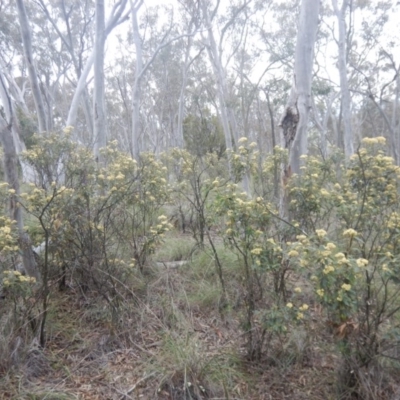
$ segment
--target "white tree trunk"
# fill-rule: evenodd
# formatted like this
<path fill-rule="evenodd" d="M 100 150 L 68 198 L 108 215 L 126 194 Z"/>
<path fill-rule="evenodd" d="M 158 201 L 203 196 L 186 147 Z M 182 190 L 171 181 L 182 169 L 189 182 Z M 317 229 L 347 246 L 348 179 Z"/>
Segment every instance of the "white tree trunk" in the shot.
<path fill-rule="evenodd" d="M 393 149 L 392 153 L 397 165 L 399 165 L 399 154 L 400 148 L 399 150 L 400 142 L 400 123 L 397 123 L 397 114 L 399 105 L 400 89 L 400 65 L 397 72 L 395 92 L 395 98 L 393 103 L 392 118 L 391 126 L 392 126 L 391 136 L 391 140 Z"/>
<path fill-rule="evenodd" d="M 132 0 L 130 0 L 132 29 L 136 55 L 135 78 L 132 94 L 132 154 L 135 159 L 138 159 L 141 150 L 140 145 L 140 135 L 141 131 L 140 122 L 140 112 L 141 90 L 141 81 L 143 74 L 143 62 L 142 47 L 137 18 L 137 12 L 143 3 L 142 1 L 135 5 Z"/>
<path fill-rule="evenodd" d="M 86 62 L 85 66 L 79 78 L 69 110 L 66 125 L 69 126 L 74 126 L 76 122 L 77 114 L 80 101 L 83 93 L 86 87 L 87 79 L 92 68 L 94 61 L 95 55 L 95 51 L 93 51 L 89 57 Z"/>
<path fill-rule="evenodd" d="M 75 91 L 70 106 L 67 119 L 66 126 L 74 126 L 76 122 L 77 115 L 78 109 L 82 94 L 86 91 L 86 85 L 88 77 L 93 65 L 95 57 L 95 48 L 88 58 L 82 72 L 79 77 Z M 122 14 L 127 4 L 127 0 L 123 0 L 116 3 L 113 8 L 110 17 L 107 21 L 104 31 L 104 42 L 108 36 L 113 29 L 121 22 L 126 19 L 126 16 L 122 17 Z M 87 109 L 85 112 L 88 113 Z"/>
<path fill-rule="evenodd" d="M 40 278 L 40 275 L 33 252 L 29 235 L 25 232 L 23 220 L 22 207 L 17 203 L 20 192 L 17 163 L 18 159 L 16 149 L 14 143 L 13 129 L 14 119 L 14 115 L 11 98 L 6 87 L 4 77 L 0 73 L 0 95 L 5 111 L 6 120 L 0 115 L 0 139 L 3 149 L 4 154 L 3 159 L 5 175 L 10 188 L 14 189 L 15 193 L 10 196 L 10 203 L 9 208 L 10 218 L 17 222 L 19 245 L 21 252 L 23 266 L 27 275 L 36 278 L 37 282 Z"/>
<path fill-rule="evenodd" d="M 96 28 L 95 41 L 94 64 L 94 97 L 93 101 L 94 135 L 94 154 L 97 160 L 99 160 L 99 153 L 100 149 L 106 146 L 106 135 L 107 131 L 106 126 L 105 103 L 105 93 L 104 70 L 104 57 L 105 35 L 105 11 L 104 0 L 96 0 Z"/>
<path fill-rule="evenodd" d="M 319 118 L 317 108 L 312 97 L 312 106 L 314 121 L 315 124 L 320 133 L 321 141 L 320 139 L 321 153 L 325 158 L 328 154 L 327 137 L 329 119 L 331 118 L 332 108 L 333 103 L 337 97 L 337 93 L 333 92 L 325 99 L 326 110 L 321 122 Z"/>
<path fill-rule="evenodd" d="M 227 98 L 227 92 L 225 79 L 225 75 L 212 28 L 212 24 L 207 7 L 207 3 L 203 0 L 201 0 L 203 18 L 206 25 L 208 40 L 208 44 L 207 48 L 209 56 L 213 69 L 216 81 L 220 116 L 225 138 L 225 142 L 227 150 L 231 150 L 233 148 L 234 138 L 231 131 L 231 127 L 229 121 L 229 117 L 230 117 L 226 102 Z"/>
<path fill-rule="evenodd" d="M 23 0 L 17 0 L 17 6 L 19 19 L 25 59 L 27 65 L 29 77 L 36 110 L 39 128 L 40 133 L 48 130 L 48 126 L 43 99 L 41 94 L 36 70 L 34 65 L 32 49 L 32 41 L 28 18 Z"/>
<path fill-rule="evenodd" d="M 295 54 L 294 77 L 291 92 L 282 119 L 281 117 L 280 126 L 282 130 L 284 145 L 289 151 L 289 161 L 285 172 L 288 176 L 292 173 L 300 174 L 300 159 L 301 155 L 307 154 L 307 128 L 309 112 L 311 108 L 311 90 L 314 48 L 318 26 L 320 0 L 303 0 L 301 6 Z"/>
<path fill-rule="evenodd" d="M 3 103 L 4 111 L 7 121 L 14 120 L 11 129 L 14 141 L 15 149 L 21 166 L 22 176 L 22 182 L 34 182 L 35 178 L 35 172 L 31 166 L 18 156 L 27 149 L 19 134 L 18 122 L 15 115 L 11 117 L 13 111 L 14 115 L 16 108 L 15 101 L 11 96 L 12 92 L 16 94 L 18 107 L 20 107 L 22 112 L 29 116 L 29 111 L 26 105 L 21 92 L 17 84 L 11 75 L 12 74 L 7 74 L 7 79 L 0 67 L 0 79 L 2 83 L 0 86 L 0 97 Z M 6 80 L 8 83 L 8 89 L 6 86 Z M 4 66 L 2 65 L 4 71 Z"/>
<path fill-rule="evenodd" d="M 188 37 L 188 41 L 185 53 L 185 60 L 182 71 L 182 81 L 180 93 L 179 98 L 178 113 L 175 142 L 176 147 L 183 148 L 184 144 L 183 129 L 184 111 L 185 99 L 185 94 L 188 77 L 188 72 L 192 61 L 189 61 L 192 44 L 192 36 Z"/>
<path fill-rule="evenodd" d="M 346 23 L 345 19 L 346 11 L 350 0 L 343 0 L 342 6 L 339 10 L 337 0 L 332 0 L 334 11 L 338 21 L 339 38 L 338 45 L 338 59 L 340 80 L 341 96 L 341 106 L 343 121 L 343 141 L 345 154 L 346 158 L 350 157 L 354 152 L 354 149 L 351 119 L 351 99 L 347 75 L 347 51 L 346 28 Z"/>

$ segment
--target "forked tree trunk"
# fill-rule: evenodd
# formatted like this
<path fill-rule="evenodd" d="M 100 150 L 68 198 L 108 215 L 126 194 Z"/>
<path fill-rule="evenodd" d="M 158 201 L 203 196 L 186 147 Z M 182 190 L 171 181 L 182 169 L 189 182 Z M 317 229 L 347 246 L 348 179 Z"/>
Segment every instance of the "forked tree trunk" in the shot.
<path fill-rule="evenodd" d="M 87 81 L 88 77 L 93 65 L 95 58 L 95 48 L 89 56 L 83 69 L 80 74 L 74 94 L 69 109 L 67 120 L 67 126 L 74 126 L 76 123 L 78 109 L 82 94 L 85 94 Z M 116 3 L 113 7 L 110 18 L 108 19 L 105 27 L 104 36 L 104 41 L 113 29 L 120 23 L 128 17 L 122 15 L 125 9 L 128 0 L 123 0 Z M 86 110 L 86 104 L 85 107 L 85 113 L 90 114 L 90 110 Z M 88 100 L 84 99 L 85 103 Z M 91 130 L 93 128 L 88 128 Z"/>

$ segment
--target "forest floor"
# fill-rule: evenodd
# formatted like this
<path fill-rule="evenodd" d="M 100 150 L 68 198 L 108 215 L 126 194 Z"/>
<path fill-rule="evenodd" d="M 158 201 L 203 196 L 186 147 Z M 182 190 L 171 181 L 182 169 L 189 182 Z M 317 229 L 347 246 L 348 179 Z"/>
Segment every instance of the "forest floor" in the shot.
<path fill-rule="evenodd" d="M 222 257 L 225 269 L 232 279 L 228 289 L 231 307 L 221 308 L 221 294 L 213 260 L 207 252 L 198 251 L 192 254 L 193 242 L 189 237 L 174 234 L 154 256 L 152 266 L 127 288 L 129 293 L 116 314 L 112 315 L 106 301 L 91 292 L 84 294 L 73 287 L 64 292 L 54 292 L 50 300 L 51 307 L 47 324 L 47 345 L 43 350 L 32 347 L 28 353 L 23 368 L 8 371 L 0 380 L 0 399 L 29 399 L 40 400 L 85 399 L 89 400 L 102 399 L 122 400 L 126 399 L 197 400 L 204 399 L 251 400 L 284 399 L 299 400 L 336 399 L 336 381 L 339 362 L 332 351 L 333 341 L 327 333 L 325 342 L 321 342 L 321 319 L 316 308 L 311 311 L 314 315 L 307 331 L 300 329 L 293 333 L 284 346 L 274 346 L 274 339 L 267 344 L 264 356 L 257 362 L 246 361 L 245 341 L 239 322 L 242 292 L 234 282 L 237 261 L 234 255 L 226 250 Z M 314 342 L 313 332 L 318 332 L 319 340 Z M 278 347 L 285 350 L 275 351 Z"/>

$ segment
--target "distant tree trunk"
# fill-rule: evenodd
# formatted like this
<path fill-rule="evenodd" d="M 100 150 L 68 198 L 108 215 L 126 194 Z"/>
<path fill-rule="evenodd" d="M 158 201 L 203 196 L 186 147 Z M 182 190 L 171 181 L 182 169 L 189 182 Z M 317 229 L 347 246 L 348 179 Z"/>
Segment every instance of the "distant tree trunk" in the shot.
<path fill-rule="evenodd" d="M 392 120 L 391 124 L 393 128 L 391 140 L 393 144 L 393 156 L 396 160 L 396 164 L 399 165 L 400 137 L 400 123 L 397 123 L 397 114 L 399 105 L 400 89 L 400 65 L 397 72 L 396 82 L 395 95 L 395 99 L 393 103 Z"/>
<path fill-rule="evenodd" d="M 311 108 L 311 89 L 314 48 L 318 27 L 318 23 L 320 0 L 303 0 L 301 6 L 295 55 L 294 76 L 291 92 L 280 123 L 283 135 L 284 147 L 289 150 L 289 161 L 286 170 L 286 174 L 296 173 L 300 174 L 300 156 L 307 153 L 307 128 L 309 112 Z"/>
<path fill-rule="evenodd" d="M 337 97 L 337 93 L 331 93 L 325 102 L 326 106 L 326 111 L 321 121 L 319 118 L 318 113 L 313 97 L 312 100 L 312 107 L 315 126 L 319 130 L 320 134 L 320 150 L 323 157 L 326 157 L 328 154 L 327 136 L 328 130 L 328 122 L 331 117 L 332 109 L 332 105 Z"/>
<path fill-rule="evenodd" d="M 334 11 L 338 21 L 339 34 L 338 51 L 338 59 L 340 80 L 341 96 L 341 106 L 343 121 L 343 138 L 344 150 L 346 158 L 350 157 L 354 152 L 353 137 L 351 119 L 351 100 L 347 74 L 347 55 L 346 24 L 345 17 L 347 8 L 349 4 L 349 0 L 343 0 L 342 6 L 339 10 L 337 0 L 332 0 Z"/>
<path fill-rule="evenodd" d="M 107 131 L 106 126 L 105 103 L 104 62 L 105 30 L 105 11 L 104 0 L 96 0 L 96 27 L 95 42 L 94 65 L 94 97 L 93 101 L 94 135 L 94 153 L 97 160 L 99 160 L 99 153 L 100 149 L 106 146 L 106 135 Z"/>
<path fill-rule="evenodd" d="M 264 90 L 265 96 L 266 96 L 267 104 L 270 120 L 271 129 L 272 147 L 272 151 L 274 155 L 276 152 L 276 145 L 277 147 L 276 138 L 275 125 L 274 116 L 269 94 L 267 90 Z M 274 161 L 274 196 L 276 200 L 279 200 L 279 168 L 278 164 Z"/>
<path fill-rule="evenodd" d="M 34 65 L 32 49 L 32 41 L 28 18 L 23 0 L 17 0 L 17 6 L 19 19 L 25 59 L 27 65 L 30 83 L 36 109 L 39 129 L 40 132 L 46 132 L 48 128 L 44 104 L 40 89 L 36 70 Z"/>
<path fill-rule="evenodd" d="M 143 0 L 130 0 L 132 28 L 133 38 L 136 54 L 135 79 L 132 92 L 132 147 L 131 151 L 134 158 L 138 159 L 140 153 L 142 149 L 140 140 L 141 136 L 140 106 L 142 97 L 141 84 L 143 78 L 147 70 L 152 64 L 160 50 L 167 46 L 174 41 L 190 35 L 179 35 L 166 40 L 172 30 L 173 26 L 172 24 L 163 36 L 159 44 L 149 57 L 145 63 L 143 59 L 142 48 L 142 40 L 140 36 L 138 21 L 137 16 L 138 11 L 143 4 Z M 157 152 L 159 143 L 157 141 L 153 141 L 151 137 L 148 139 L 153 142 L 154 151 Z"/>
<path fill-rule="evenodd" d="M 86 82 L 93 65 L 95 57 L 95 52 L 93 51 L 90 55 L 86 62 L 85 66 L 79 78 L 74 94 L 73 98 L 70 105 L 66 125 L 69 126 L 75 126 L 78 110 L 78 109 L 82 94 L 83 94 L 86 88 Z"/>
<path fill-rule="evenodd" d="M 195 59 L 199 56 L 203 49 L 193 58 L 190 61 L 190 51 L 191 53 L 193 39 L 192 38 L 193 33 L 189 33 L 188 41 L 185 53 L 185 59 L 184 64 L 182 70 L 182 80 L 179 98 L 178 113 L 175 143 L 178 148 L 183 148 L 184 144 L 183 128 L 183 124 L 185 107 L 185 94 L 188 78 L 188 74 L 190 66 Z M 189 32 L 191 30 L 189 27 Z M 197 31 L 197 29 L 194 30 Z"/>
<path fill-rule="evenodd" d="M 176 135 L 175 140 L 176 147 L 183 148 L 184 144 L 183 127 L 184 114 L 185 92 L 187 83 L 188 71 L 188 62 L 190 53 L 191 45 L 191 37 L 187 40 L 189 41 L 185 54 L 185 62 L 183 68 L 182 81 L 179 98 L 178 110 Z"/>
<path fill-rule="evenodd" d="M 371 94 L 369 97 L 372 101 L 378 110 L 380 114 L 382 117 L 383 121 L 387 128 L 389 132 L 389 136 L 392 155 L 397 165 L 399 156 L 397 150 L 396 142 L 395 139 L 396 133 L 396 129 L 395 125 L 392 124 L 393 122 L 393 118 L 391 123 L 388 116 L 382 106 L 376 101 L 375 97 Z M 394 105 L 399 102 L 398 101 L 398 94 L 399 93 L 395 94 L 395 100 Z"/>
<path fill-rule="evenodd" d="M 231 150 L 233 147 L 233 143 L 235 143 L 235 139 L 231 131 L 229 117 L 230 117 L 226 102 L 227 92 L 226 88 L 225 75 L 221 62 L 219 53 L 212 28 L 212 24 L 207 7 L 207 3 L 203 0 L 201 2 L 202 6 L 203 18 L 206 25 L 208 40 L 208 46 L 207 48 L 212 66 L 213 68 L 217 86 L 217 93 L 219 105 L 219 110 L 220 116 L 225 138 L 225 142 L 227 150 Z"/>
<path fill-rule="evenodd" d="M 4 154 L 3 159 L 5 175 L 10 188 L 14 189 L 14 193 L 10 195 L 10 203 L 9 208 L 10 218 L 16 221 L 18 230 L 19 244 L 21 252 L 23 265 L 27 275 L 36 278 L 37 282 L 40 278 L 40 275 L 33 252 L 29 235 L 25 232 L 24 227 L 22 209 L 17 203 L 20 190 L 17 165 L 18 159 L 12 131 L 14 122 L 14 114 L 12 106 L 12 102 L 5 84 L 4 77 L 0 74 L 0 97 L 2 101 L 5 113 L 5 118 L 0 116 L 0 139 L 3 149 Z"/>
<path fill-rule="evenodd" d="M 143 2 L 141 1 L 135 4 L 130 0 L 131 10 L 131 17 L 133 36 L 135 46 L 136 54 L 135 81 L 134 81 L 132 97 L 132 154 L 136 160 L 138 158 L 141 150 L 140 145 L 140 112 L 141 90 L 141 81 L 143 74 L 143 64 L 142 47 L 137 18 L 137 13 Z"/>

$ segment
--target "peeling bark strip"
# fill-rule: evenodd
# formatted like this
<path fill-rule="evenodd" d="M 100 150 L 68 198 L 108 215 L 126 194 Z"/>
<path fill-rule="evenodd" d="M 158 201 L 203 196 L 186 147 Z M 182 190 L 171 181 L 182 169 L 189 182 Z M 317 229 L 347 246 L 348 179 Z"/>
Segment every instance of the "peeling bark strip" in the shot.
<path fill-rule="evenodd" d="M 299 120 L 299 111 L 296 104 L 291 107 L 288 106 L 285 110 L 285 112 L 281 120 L 279 125 L 282 129 L 283 136 L 284 142 L 284 148 L 289 149 L 295 138 L 298 124 Z"/>

